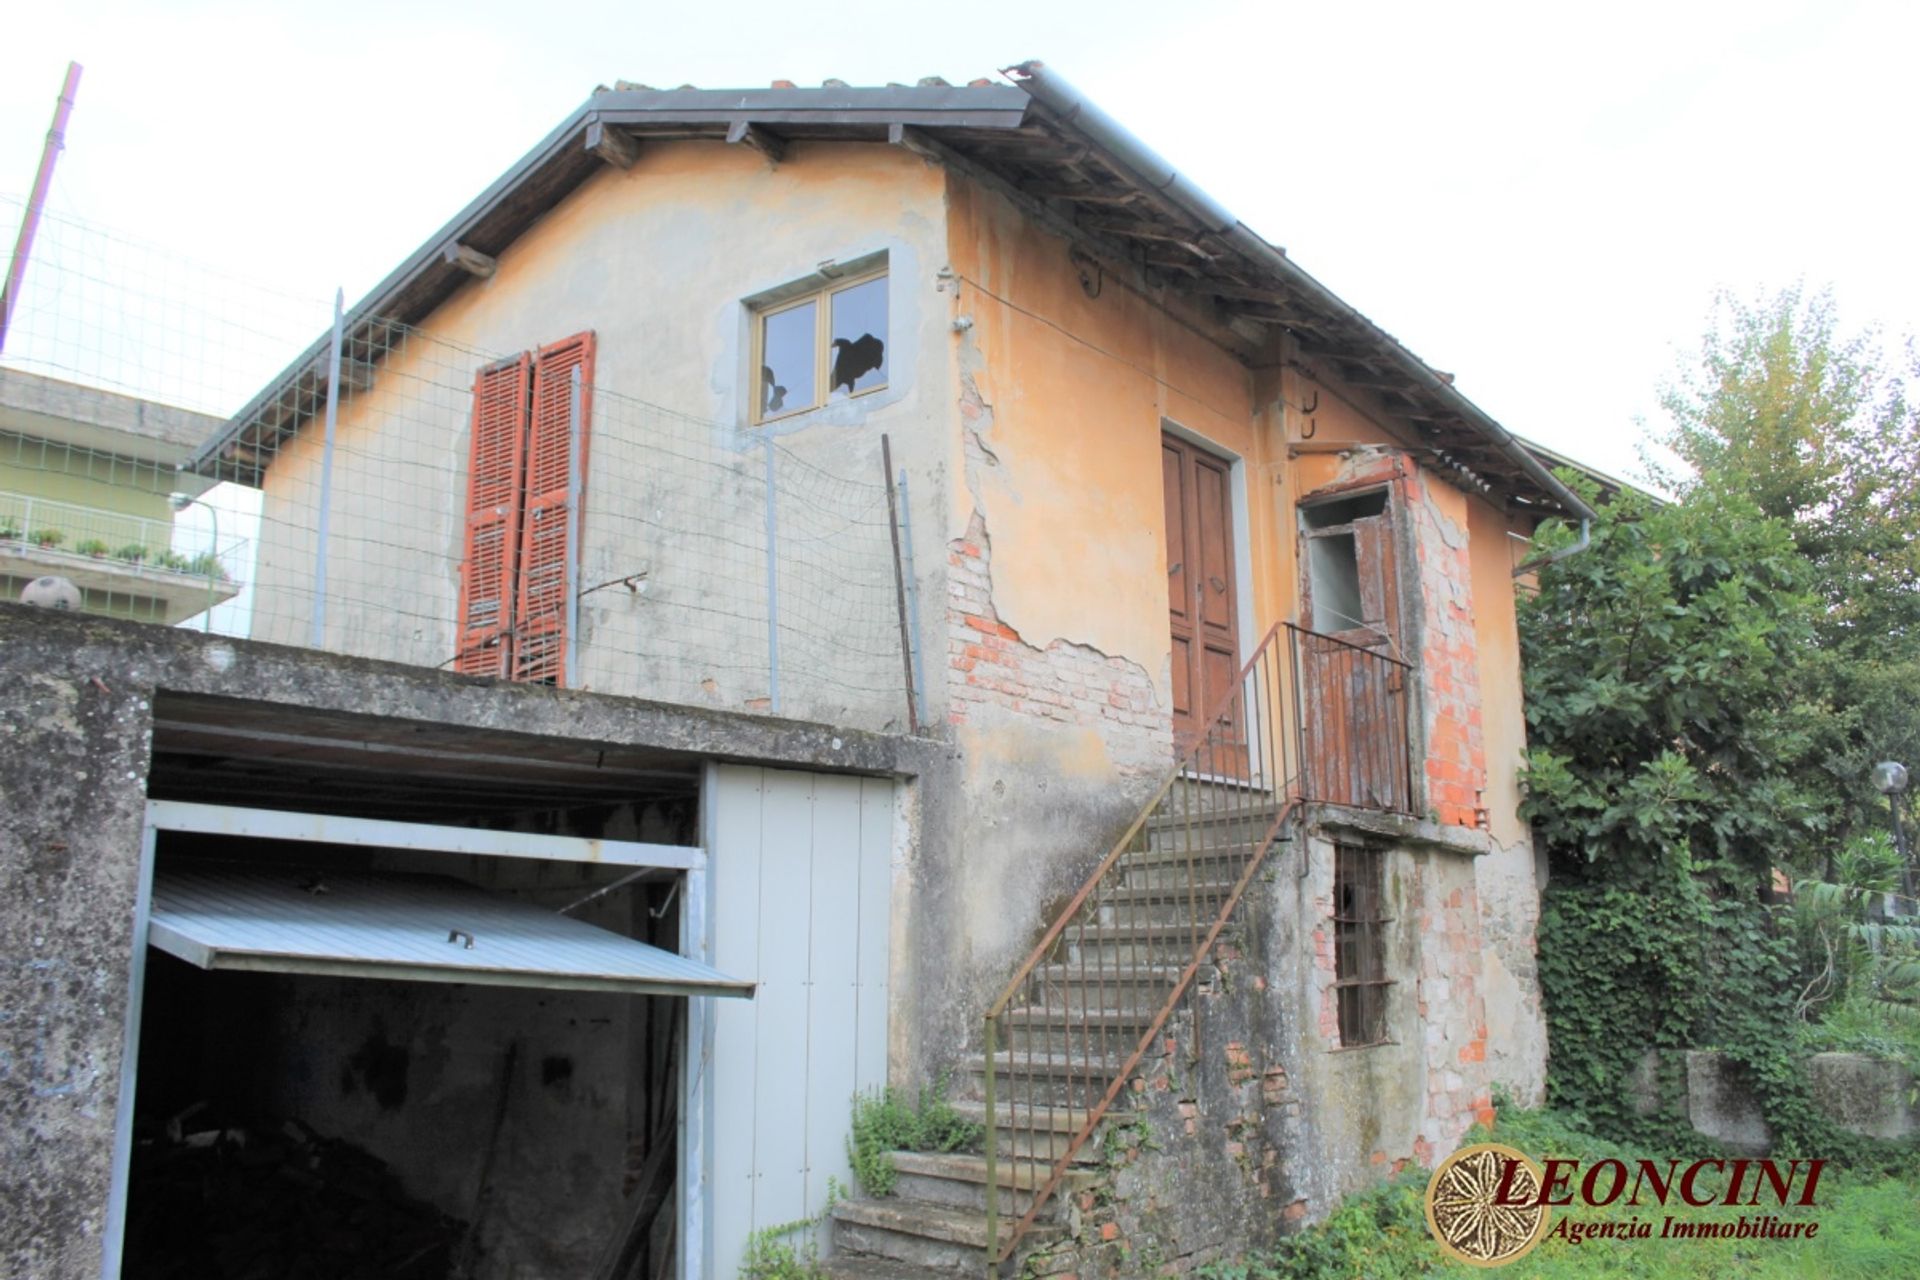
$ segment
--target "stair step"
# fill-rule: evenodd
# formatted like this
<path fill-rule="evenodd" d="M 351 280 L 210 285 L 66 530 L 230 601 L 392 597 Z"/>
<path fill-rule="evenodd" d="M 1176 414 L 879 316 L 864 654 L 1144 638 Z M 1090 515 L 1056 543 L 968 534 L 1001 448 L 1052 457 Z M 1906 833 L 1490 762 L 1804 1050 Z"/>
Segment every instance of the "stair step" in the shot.
<path fill-rule="evenodd" d="M 1009 1054 L 1003 1052 L 995 1056 L 996 1077 L 1058 1077 L 1072 1079 L 1086 1079 L 1103 1082 L 1111 1081 L 1122 1065 L 1124 1058 L 1091 1058 L 1083 1055 L 1066 1053 L 1035 1053 L 1017 1052 Z M 966 1069 L 976 1075 L 985 1075 L 985 1057 L 974 1053 L 962 1060 Z"/>
<path fill-rule="evenodd" d="M 820 1266 L 829 1280 L 952 1280 L 953 1274 L 950 1270 L 922 1267 L 890 1258 L 870 1256 L 834 1256 L 822 1260 Z"/>
<path fill-rule="evenodd" d="M 971 1153 L 920 1153 L 894 1152 L 892 1156 L 897 1175 L 896 1194 L 902 1198 L 984 1214 L 988 1198 L 985 1156 Z M 996 1162 L 994 1183 L 998 1188 L 998 1212 L 1020 1217 L 1032 1208 L 1037 1194 L 1053 1180 L 1052 1163 L 1020 1158 L 1002 1149 Z M 1055 1195 L 1040 1206 L 1036 1221 L 1059 1221 L 1063 1198 L 1091 1183 L 1098 1175 L 1092 1170 L 1070 1164 L 1062 1173 Z"/>
<path fill-rule="evenodd" d="M 1216 882 L 1222 878 L 1223 864 L 1243 864 L 1255 851 L 1257 846 L 1251 842 L 1242 842 L 1197 846 L 1190 849 L 1183 847 L 1164 847 L 1147 850 L 1131 850 L 1121 856 L 1115 867 L 1116 872 L 1172 867 L 1186 867 L 1191 861 L 1197 877 L 1203 873 L 1209 882 Z M 1230 883 L 1238 881 L 1235 873 Z"/>
<path fill-rule="evenodd" d="M 1158 886 L 1119 886 L 1101 889 L 1093 905 L 1097 908 L 1159 903 L 1188 904 L 1191 899 L 1203 904 L 1218 904 L 1232 891 L 1236 882 L 1231 879 Z"/>
<path fill-rule="evenodd" d="M 1145 1028 L 1159 1012 L 1158 1007 L 1135 1006 L 1097 1009 L 1059 1009 L 1036 1006 L 1029 1006 L 1008 1011 L 1002 1018 L 1005 1023 L 1018 1027 L 1044 1027 L 1085 1026 L 1097 1028 Z"/>
<path fill-rule="evenodd" d="M 1024 1158 L 1048 1165 L 1066 1155 L 1071 1140 L 1085 1124 L 1089 1112 L 1083 1106 L 1026 1102 L 1001 1098 L 996 1108 L 999 1116 L 997 1147 L 1001 1159 Z M 1096 1165 L 1100 1156 L 1096 1130 L 1072 1155 L 1075 1166 Z M 976 1124 L 985 1125 L 984 1104 L 955 1102 L 954 1108 Z M 1104 1118 L 1125 1125 L 1133 1113 L 1123 1110 L 1128 1099 L 1124 1094 Z"/>
<path fill-rule="evenodd" d="M 1132 924 L 1091 924 L 1077 928 L 1070 926 L 1060 936 L 1069 945 L 1093 945 L 1137 942 L 1163 946 L 1180 946 L 1189 958 L 1194 948 L 1204 939 L 1218 917 L 1217 910 L 1197 922 L 1177 925 L 1136 923 Z M 1234 931 L 1234 923 L 1230 922 L 1222 932 L 1224 936 Z"/>
<path fill-rule="evenodd" d="M 1044 1128 L 1065 1135 L 1071 1135 L 1084 1126 L 1090 1113 L 1087 1109 L 1064 1107 L 1042 1108 L 1030 1117 L 1023 1105 L 1017 1114 L 1021 1129 Z M 959 1114 L 977 1124 L 984 1125 L 986 1118 L 985 1103 L 975 1100 L 958 1100 L 950 1104 Z M 1102 1121 L 1125 1123 L 1131 1119 L 1131 1113 L 1116 1107 L 1108 1111 Z M 1003 1104 L 999 1109 L 1003 1128 L 1007 1127 L 1008 1112 Z"/>
<path fill-rule="evenodd" d="M 1162 812 L 1148 819 L 1144 826 L 1149 832 L 1176 830 L 1190 825 L 1196 828 L 1215 827 L 1237 823 L 1257 824 L 1263 832 L 1283 810 L 1286 805 L 1269 801 L 1252 804 L 1221 804 L 1214 806 L 1199 805 L 1190 810 L 1183 810 L 1176 801 Z"/>
<path fill-rule="evenodd" d="M 937 1268 L 968 1265 L 983 1258 L 989 1240 L 984 1212 L 950 1207 L 917 1200 L 890 1198 L 882 1200 L 860 1199 L 840 1202 L 830 1211 L 838 1236 L 842 1227 L 868 1229 L 846 1233 L 863 1252 Z M 1036 1243 L 1061 1233 L 1059 1228 L 1037 1223 L 1025 1234 L 1025 1241 Z M 1004 1249 L 1016 1220 L 1003 1217 L 998 1228 L 998 1245 Z"/>
<path fill-rule="evenodd" d="M 1124 984 L 1142 985 L 1157 984 L 1169 989 L 1184 969 L 1184 964 L 1137 965 L 1131 964 L 1107 967 L 1103 970 L 1083 972 L 1079 964 L 1052 963 L 1037 967 L 1033 972 L 1043 982 L 1090 988 L 1104 987 L 1111 988 Z"/>
<path fill-rule="evenodd" d="M 903 1152 L 892 1152 L 896 1170 L 924 1177 L 971 1183 L 984 1187 L 987 1181 L 984 1155 L 963 1152 L 945 1153 Z M 1001 1157 L 996 1162 L 995 1183 L 1006 1189 L 1032 1191 L 1045 1184 L 1051 1176 L 1051 1165 L 1036 1161 Z M 1070 1190 L 1094 1180 L 1091 1172 L 1069 1170 L 1063 1177 L 1062 1190 Z"/>

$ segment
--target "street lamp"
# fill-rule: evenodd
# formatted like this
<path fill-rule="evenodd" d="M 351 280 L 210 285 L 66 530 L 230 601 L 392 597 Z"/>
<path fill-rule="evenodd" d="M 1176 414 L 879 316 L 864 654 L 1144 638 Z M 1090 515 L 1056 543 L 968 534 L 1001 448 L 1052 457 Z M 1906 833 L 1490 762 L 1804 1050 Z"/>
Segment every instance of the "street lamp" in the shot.
<path fill-rule="evenodd" d="M 1903 764 L 1892 761 L 1883 761 L 1874 766 L 1871 776 L 1874 787 L 1888 798 L 1891 811 L 1896 852 L 1901 859 L 1903 893 L 1907 901 L 1907 910 L 1912 911 L 1915 895 L 1914 872 L 1902 815 L 1901 798 L 1909 787 L 1909 772 Z"/>
<path fill-rule="evenodd" d="M 214 505 L 200 500 L 193 494 L 182 492 L 169 493 L 168 503 L 177 514 L 196 502 L 210 514 L 212 534 L 212 551 L 209 557 L 208 572 L 209 583 L 208 608 L 203 614 L 203 632 L 211 632 L 211 614 L 215 603 L 216 579 L 218 575 L 219 532 L 218 527 L 218 510 Z"/>

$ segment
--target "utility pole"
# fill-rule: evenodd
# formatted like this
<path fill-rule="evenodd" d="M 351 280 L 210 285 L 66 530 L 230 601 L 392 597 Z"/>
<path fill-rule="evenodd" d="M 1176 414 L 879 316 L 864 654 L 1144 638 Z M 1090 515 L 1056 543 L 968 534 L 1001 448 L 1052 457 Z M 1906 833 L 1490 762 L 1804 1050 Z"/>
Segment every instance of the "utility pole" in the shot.
<path fill-rule="evenodd" d="M 57 158 L 64 145 L 64 137 L 83 68 L 76 62 L 70 62 L 44 146 L 35 181 L 18 235 L 4 285 L 0 287 L 0 352 L 4 351 L 12 314 L 20 293 L 37 226 L 45 204 Z"/>

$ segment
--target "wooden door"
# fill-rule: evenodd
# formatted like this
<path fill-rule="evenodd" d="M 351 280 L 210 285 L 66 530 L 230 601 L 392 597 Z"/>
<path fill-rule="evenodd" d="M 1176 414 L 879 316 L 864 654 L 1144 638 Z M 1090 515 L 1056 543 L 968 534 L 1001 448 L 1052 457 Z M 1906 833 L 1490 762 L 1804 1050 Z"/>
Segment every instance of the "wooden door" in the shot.
<path fill-rule="evenodd" d="M 1169 616 L 1172 645 L 1172 700 L 1176 748 L 1186 748 L 1205 732 L 1239 677 L 1237 588 L 1233 554 L 1229 463 L 1170 435 L 1163 435 L 1163 481 L 1165 494 Z M 1235 714 L 1220 745 L 1231 748 L 1217 759 L 1200 761 L 1203 772 L 1238 773 L 1245 762 Z"/>
<path fill-rule="evenodd" d="M 1384 492 L 1303 509 L 1302 582 L 1303 614 L 1312 629 L 1301 641 L 1299 657 L 1303 693 L 1304 785 L 1311 799 L 1328 804 L 1406 812 L 1410 804 L 1406 669 L 1392 659 L 1399 649 L 1399 587 L 1389 507 Z"/>

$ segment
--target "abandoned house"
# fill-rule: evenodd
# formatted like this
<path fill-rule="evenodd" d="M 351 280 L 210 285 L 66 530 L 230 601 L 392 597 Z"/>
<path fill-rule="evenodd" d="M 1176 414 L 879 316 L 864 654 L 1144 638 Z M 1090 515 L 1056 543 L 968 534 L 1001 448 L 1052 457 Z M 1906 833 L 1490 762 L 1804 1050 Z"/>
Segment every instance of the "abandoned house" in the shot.
<path fill-rule="evenodd" d="M 1389 1170 L 1445 1156 L 1501 1087 L 1538 1099 L 1547 1049 L 1533 951 L 1542 868 L 1516 810 L 1524 738 L 1514 596 L 1539 522 L 1591 515 L 1521 441 L 1044 67 L 1028 63 L 1003 83 L 598 91 L 200 444 L 185 470 L 262 492 L 245 637 L 0 605 L 0 854 L 6 862 L 1 1253 L 13 1275 L 134 1277 L 198 1248 L 190 1275 L 333 1275 L 319 1259 L 369 1233 L 394 1246 L 367 1275 L 733 1277 L 757 1244 L 816 1248 L 832 1275 L 1157 1274 L 1269 1242 Z M 847 1140 L 855 1096 L 940 1083 L 980 1136 L 956 1152 L 896 1152 L 891 1195 L 856 1185 Z M 182 1244 L 176 1226 L 196 1213 L 222 1225 Z"/>

